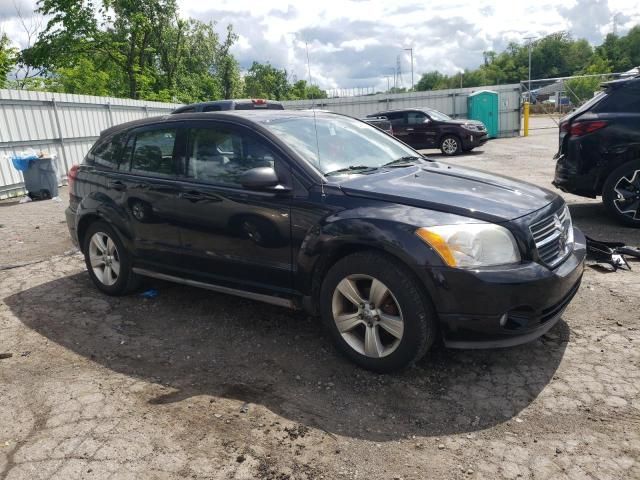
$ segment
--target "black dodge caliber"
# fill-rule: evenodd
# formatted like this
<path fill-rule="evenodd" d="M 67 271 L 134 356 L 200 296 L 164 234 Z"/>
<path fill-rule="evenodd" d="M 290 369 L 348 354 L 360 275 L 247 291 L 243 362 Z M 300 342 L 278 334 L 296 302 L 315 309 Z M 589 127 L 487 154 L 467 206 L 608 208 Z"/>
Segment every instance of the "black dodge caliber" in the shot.
<path fill-rule="evenodd" d="M 322 317 L 338 349 L 364 368 L 385 372 L 403 367 L 421 358 L 438 337 L 449 347 L 462 348 L 513 346 L 537 338 L 555 325 L 580 285 L 585 254 L 585 237 L 574 227 L 564 201 L 554 193 L 520 181 L 431 161 L 378 129 L 354 118 L 322 112 L 255 111 L 172 115 L 124 124 L 104 131 L 83 162 L 70 171 L 70 204 L 66 214 L 71 236 L 83 251 L 91 280 L 107 295 L 121 295 L 136 287 L 141 276 L 155 277 L 291 308 L 301 308 Z"/>

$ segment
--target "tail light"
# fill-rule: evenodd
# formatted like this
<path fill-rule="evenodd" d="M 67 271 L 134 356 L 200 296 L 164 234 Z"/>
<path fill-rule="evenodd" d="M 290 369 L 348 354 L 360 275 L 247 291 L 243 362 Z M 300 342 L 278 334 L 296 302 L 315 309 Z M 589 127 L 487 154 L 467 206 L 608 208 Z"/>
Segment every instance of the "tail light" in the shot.
<path fill-rule="evenodd" d="M 607 121 L 595 120 L 597 121 L 588 121 L 576 122 L 571 125 L 569 131 L 570 135 L 578 137 L 601 129 L 607 126 Z"/>
<path fill-rule="evenodd" d="M 559 125 L 559 128 L 560 132 L 568 133 L 569 131 L 569 122 L 567 121 L 563 122 L 562 121 Z"/>
<path fill-rule="evenodd" d="M 73 165 L 69 171 L 67 177 L 68 180 L 69 194 L 72 195 L 74 183 L 77 177 L 78 173 L 79 165 Z"/>
<path fill-rule="evenodd" d="M 252 102 L 256 105 L 266 105 L 267 101 L 264 99 L 252 99 Z"/>

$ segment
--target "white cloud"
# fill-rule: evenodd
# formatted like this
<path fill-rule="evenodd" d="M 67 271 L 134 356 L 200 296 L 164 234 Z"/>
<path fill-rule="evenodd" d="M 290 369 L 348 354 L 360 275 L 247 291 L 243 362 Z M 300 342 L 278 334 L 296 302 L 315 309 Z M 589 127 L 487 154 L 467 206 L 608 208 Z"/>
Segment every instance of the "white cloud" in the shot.
<path fill-rule="evenodd" d="M 482 52 L 490 49 L 500 51 L 510 42 L 523 42 L 524 37 L 531 35 L 541 36 L 558 30 L 568 30 L 576 37 L 583 37 L 598 44 L 606 34 L 612 31 L 612 17 L 618 12 L 618 28 L 621 33 L 640 21 L 640 0 L 577 0 L 526 2 L 479 0 L 433 0 L 429 2 L 418 0 L 327 0 L 320 2 L 294 2 L 290 0 L 218 0 L 213 4 L 199 0 L 178 0 L 182 15 L 217 22 L 221 34 L 229 22 L 241 37 L 233 49 L 243 68 L 248 68 L 254 60 L 262 62 L 268 61 L 299 78 L 307 78 L 305 42 L 308 42 L 313 80 L 325 87 L 386 86 L 384 75 L 390 75 L 399 54 L 404 75 L 403 82 L 406 87 L 410 84 L 410 69 L 409 54 L 402 49 L 413 46 L 416 80 L 422 72 L 436 69 L 449 73 L 476 67 L 483 61 Z M 17 45 L 23 44 L 24 37 L 15 18 L 11 18 L 13 2 L 33 6 L 36 0 L 0 0 L 0 26 Z"/>

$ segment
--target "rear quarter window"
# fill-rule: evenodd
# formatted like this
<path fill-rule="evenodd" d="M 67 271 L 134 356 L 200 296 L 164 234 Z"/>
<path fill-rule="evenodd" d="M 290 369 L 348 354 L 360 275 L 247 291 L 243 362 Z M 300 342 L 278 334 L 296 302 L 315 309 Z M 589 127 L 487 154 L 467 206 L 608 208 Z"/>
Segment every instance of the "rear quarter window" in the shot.
<path fill-rule="evenodd" d="M 608 96 L 601 101 L 593 110 L 595 113 L 640 113 L 640 82 L 634 82 L 634 83 L 618 88 L 610 92 Z"/>
<path fill-rule="evenodd" d="M 125 134 L 122 133 L 121 133 L 100 139 L 95 144 L 85 158 L 85 163 L 108 169 L 117 169 L 122 152 Z"/>

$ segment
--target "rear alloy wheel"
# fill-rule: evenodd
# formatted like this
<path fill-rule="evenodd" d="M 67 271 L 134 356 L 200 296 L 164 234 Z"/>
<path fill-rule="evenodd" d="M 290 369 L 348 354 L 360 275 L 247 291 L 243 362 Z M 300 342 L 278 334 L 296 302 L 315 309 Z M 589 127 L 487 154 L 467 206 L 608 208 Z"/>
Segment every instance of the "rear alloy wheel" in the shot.
<path fill-rule="evenodd" d="M 399 261 L 382 253 L 369 251 L 356 253 L 343 258 L 330 268 L 323 282 L 320 297 L 322 318 L 338 349 L 351 360 L 364 368 L 379 372 L 389 372 L 403 368 L 420 359 L 434 341 L 436 328 L 435 313 L 422 288 L 408 268 Z"/>
<path fill-rule="evenodd" d="M 108 234 L 101 232 L 95 232 L 89 240 L 89 257 L 92 270 L 97 279 L 104 285 L 111 286 L 116 283 L 119 275 L 121 266 L 119 254 L 115 243 Z"/>
<path fill-rule="evenodd" d="M 640 161 L 633 161 L 622 165 L 613 171 L 607 179 L 603 187 L 603 202 L 610 212 L 621 222 L 627 225 L 635 227 L 640 227 Z"/>
<path fill-rule="evenodd" d="M 452 135 L 446 135 L 441 141 L 440 148 L 443 154 L 447 156 L 452 156 L 457 154 L 461 152 L 462 148 L 460 140 L 456 137 Z"/>
<path fill-rule="evenodd" d="M 109 295 L 122 295 L 136 288 L 139 283 L 139 276 L 133 273 L 130 255 L 114 229 L 105 222 L 100 221 L 90 224 L 84 236 L 84 245 L 83 249 L 87 269 L 92 280 L 98 289 Z"/>

